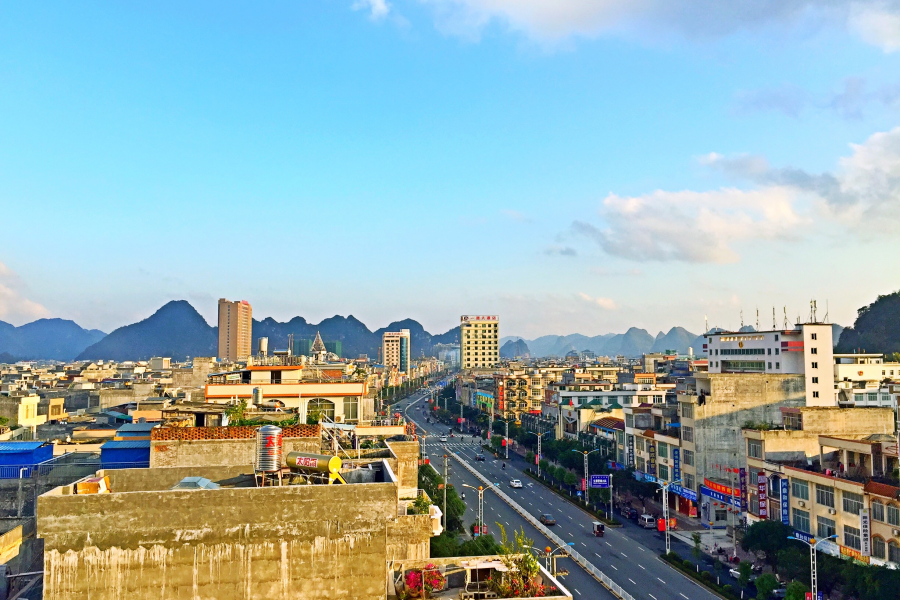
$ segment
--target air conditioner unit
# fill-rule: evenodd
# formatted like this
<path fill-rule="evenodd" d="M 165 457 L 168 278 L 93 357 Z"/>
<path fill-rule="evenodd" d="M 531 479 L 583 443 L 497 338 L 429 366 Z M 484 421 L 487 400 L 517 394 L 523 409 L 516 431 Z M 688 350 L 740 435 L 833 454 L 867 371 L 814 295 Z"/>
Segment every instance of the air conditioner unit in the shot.
<path fill-rule="evenodd" d="M 806 505 L 804 501 L 799 501 L 798 504 L 801 508 L 804 508 Z"/>
<path fill-rule="evenodd" d="M 892 534 L 895 538 L 896 537 L 900 536 L 900 529 L 892 529 Z"/>
<path fill-rule="evenodd" d="M 342 415 L 336 415 L 334 418 L 334 422 L 337 423 L 343 423 L 344 419 L 344 416 Z"/>
<path fill-rule="evenodd" d="M 831 508 L 827 510 L 830 515 L 834 515 L 836 514 L 836 510 L 832 508 Z"/>

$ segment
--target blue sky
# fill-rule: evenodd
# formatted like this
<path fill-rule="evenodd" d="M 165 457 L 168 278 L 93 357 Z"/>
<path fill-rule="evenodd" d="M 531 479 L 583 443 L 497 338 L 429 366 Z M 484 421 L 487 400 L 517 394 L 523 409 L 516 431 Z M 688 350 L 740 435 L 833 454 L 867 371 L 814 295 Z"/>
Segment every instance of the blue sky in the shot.
<path fill-rule="evenodd" d="M 829 305 L 831 320 L 850 325 L 858 307 L 900 286 L 900 90 L 900 7 L 890 2 L 761 1 L 631 2 L 616 0 L 299 0 L 267 3 L 173 2 L 120 6 L 63 2 L 0 4 L 0 202 L 5 226 L 0 239 L 0 319 L 19 324 L 48 315 L 108 330 L 147 316 L 169 299 L 187 298 L 212 322 L 217 297 L 250 300 L 256 317 L 356 315 L 373 329 L 409 316 L 433 331 L 447 331 L 463 313 L 500 313 L 504 335 L 597 334 L 639 326 L 654 332 L 679 324 L 697 333 L 705 323 L 735 328 L 759 307 L 765 325 L 774 305 L 805 317 L 810 298 Z"/>

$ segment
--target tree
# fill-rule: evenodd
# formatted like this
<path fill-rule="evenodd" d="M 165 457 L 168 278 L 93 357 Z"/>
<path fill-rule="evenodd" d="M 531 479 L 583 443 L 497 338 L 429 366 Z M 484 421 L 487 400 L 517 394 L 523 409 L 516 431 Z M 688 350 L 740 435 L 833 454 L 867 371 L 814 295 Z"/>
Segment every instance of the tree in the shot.
<path fill-rule="evenodd" d="M 786 593 L 785 600 L 805 600 L 806 594 L 810 589 L 803 583 L 799 581 L 793 581 L 786 587 Z"/>
<path fill-rule="evenodd" d="M 741 543 L 742 547 L 745 551 L 764 553 L 764 560 L 773 567 L 777 566 L 777 553 L 789 545 L 788 536 L 793 534 L 793 529 L 779 521 L 766 520 L 755 523 L 749 527 Z"/>
<path fill-rule="evenodd" d="M 738 566 L 739 575 L 738 580 L 741 586 L 741 587 L 745 588 L 749 585 L 752 574 L 752 564 L 748 561 L 742 561 Z"/>
<path fill-rule="evenodd" d="M 766 573 L 757 578 L 755 583 L 757 591 L 757 598 L 761 600 L 765 600 L 769 598 L 774 590 L 778 588 L 779 584 L 775 576 L 770 573 Z"/>
<path fill-rule="evenodd" d="M 549 461 L 545 459 L 541 459 L 539 462 L 539 466 L 542 472 L 548 472 L 549 462 Z"/>
<path fill-rule="evenodd" d="M 694 545 L 692 549 L 692 553 L 695 559 L 699 562 L 702 557 L 702 553 L 701 544 L 702 539 L 699 532 L 693 532 L 691 537 Z"/>
<path fill-rule="evenodd" d="M 574 486 L 577 481 L 575 474 L 570 471 L 565 470 L 564 483 L 569 486 Z"/>
<path fill-rule="evenodd" d="M 533 452 L 529 451 L 528 453 L 527 451 L 525 458 L 526 462 L 530 465 L 534 464 L 535 459 L 535 455 Z"/>
<path fill-rule="evenodd" d="M 794 544 L 779 551 L 777 555 L 778 571 L 787 578 L 793 580 L 797 579 L 808 580 L 809 578 L 810 561 L 808 551 L 803 551 Z"/>

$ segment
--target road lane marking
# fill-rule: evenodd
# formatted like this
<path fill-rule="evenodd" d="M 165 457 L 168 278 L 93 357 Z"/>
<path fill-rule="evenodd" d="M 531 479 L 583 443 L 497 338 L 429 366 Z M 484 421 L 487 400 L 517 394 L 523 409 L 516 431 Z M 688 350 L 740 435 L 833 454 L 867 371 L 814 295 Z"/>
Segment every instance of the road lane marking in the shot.
<path fill-rule="evenodd" d="M 617 567 L 616 567 L 613 565 L 608 565 L 612 568 L 617 571 L 618 570 Z"/>
<path fill-rule="evenodd" d="M 679 595 L 683 597 L 687 600 L 689 600 L 687 596 L 686 597 L 683 593 L 679 593 Z"/>
<path fill-rule="evenodd" d="M 654 600 L 657 600 L 656 597 L 651 594 L 647 594 Z"/>
<path fill-rule="evenodd" d="M 621 553 L 622 555 L 623 556 L 627 558 L 627 555 L 623 552 Z"/>
<path fill-rule="evenodd" d="M 587 546 L 583 541 L 582 544 L 584 547 L 588 547 Z"/>
<path fill-rule="evenodd" d="M 639 567 L 644 570 L 646 570 L 644 566 L 639 564 Z"/>
<path fill-rule="evenodd" d="M 666 584 L 666 582 L 665 581 L 658 577 L 657 578 L 658 580 L 664 584 Z"/>
<path fill-rule="evenodd" d="M 595 554 L 598 558 L 602 558 L 600 554 L 599 556 L 599 554 L 595 552 Z"/>
<path fill-rule="evenodd" d="M 604 542 L 609 546 L 612 547 L 612 544 L 608 542 Z"/>
<path fill-rule="evenodd" d="M 577 588 L 573 588 L 576 593 L 577 593 L 580 597 L 581 593 Z"/>
<path fill-rule="evenodd" d="M 629 578 L 629 580 L 632 584 L 637 585 L 635 581 Z"/>

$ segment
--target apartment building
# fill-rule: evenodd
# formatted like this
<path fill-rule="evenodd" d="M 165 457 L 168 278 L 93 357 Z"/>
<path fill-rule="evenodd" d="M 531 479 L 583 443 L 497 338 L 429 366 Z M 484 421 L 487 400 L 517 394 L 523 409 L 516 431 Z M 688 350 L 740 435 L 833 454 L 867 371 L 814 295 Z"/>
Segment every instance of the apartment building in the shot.
<path fill-rule="evenodd" d="M 499 315 L 463 315 L 460 322 L 461 368 L 466 369 L 491 369 L 499 366 Z"/>
<path fill-rule="evenodd" d="M 410 330 L 403 329 L 398 332 L 384 332 L 382 338 L 382 362 L 386 367 L 396 369 L 399 373 L 408 374 L 410 367 L 410 357 L 411 353 L 410 340 Z"/>
<path fill-rule="evenodd" d="M 751 332 L 725 332 L 709 333 L 704 336 L 708 340 L 704 347 L 708 360 L 708 373 L 713 374 L 746 374 L 803 375 L 807 406 L 837 406 L 837 396 L 834 388 L 832 375 L 834 367 L 832 329 L 831 325 L 824 323 L 797 324 L 794 329 Z"/>
<path fill-rule="evenodd" d="M 892 472 L 897 464 L 896 437 L 885 434 L 872 434 L 862 439 L 847 439 L 832 435 L 818 436 L 819 456 L 808 464 L 787 463 L 770 460 L 765 439 L 760 439 L 746 431 L 748 447 L 747 471 L 750 483 L 747 489 L 748 522 L 754 522 L 765 519 L 779 520 L 793 528 L 796 536 L 805 539 L 815 538 L 820 540 L 819 551 L 869 564 L 900 566 L 900 491 Z M 835 534 L 835 540 L 825 540 Z"/>
<path fill-rule="evenodd" d="M 221 297 L 218 302 L 218 358 L 230 361 L 244 360 L 252 354 L 252 306 L 245 300 L 231 302 Z"/>

